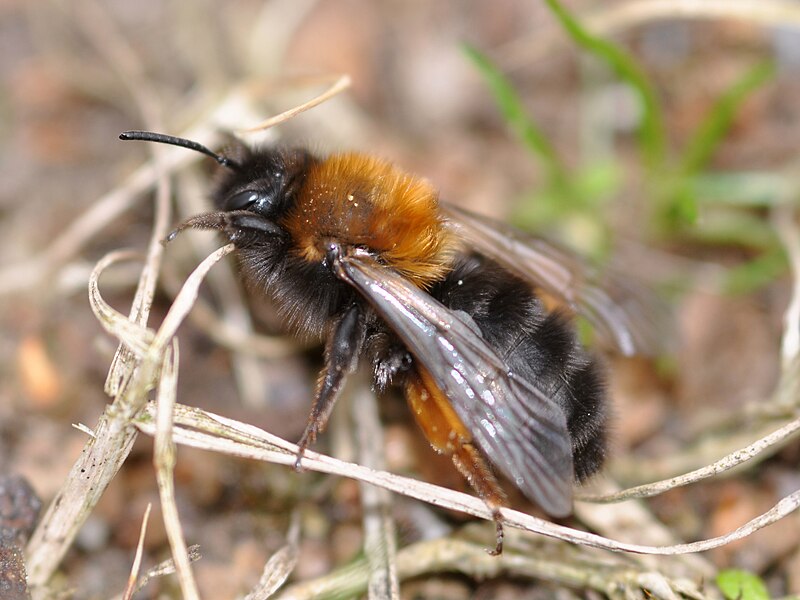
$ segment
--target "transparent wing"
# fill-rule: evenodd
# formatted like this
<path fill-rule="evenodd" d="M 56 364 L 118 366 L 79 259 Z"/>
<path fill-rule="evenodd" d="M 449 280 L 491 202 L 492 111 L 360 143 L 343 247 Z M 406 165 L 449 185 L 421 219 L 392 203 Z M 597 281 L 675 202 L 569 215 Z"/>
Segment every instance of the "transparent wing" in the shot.
<path fill-rule="evenodd" d="M 597 271 L 574 255 L 556 245 L 506 224 L 442 202 L 441 209 L 449 220 L 447 225 L 481 254 L 493 260 L 519 277 L 542 289 L 588 319 L 603 342 L 624 355 L 656 355 L 664 345 L 664 337 L 660 331 L 660 318 L 657 301 L 649 296 L 646 290 L 636 287 L 619 274 L 603 272 L 602 279 Z"/>
<path fill-rule="evenodd" d="M 333 264 L 337 276 L 357 289 L 404 343 L 413 356 L 425 366 L 485 455 L 531 499 L 553 516 L 565 516 L 571 512 L 573 471 L 571 445 L 564 414 L 558 405 L 529 382 L 514 375 L 497 354 L 484 340 L 471 317 L 460 311 L 452 311 L 402 277 L 381 266 L 366 254 L 334 257 Z"/>

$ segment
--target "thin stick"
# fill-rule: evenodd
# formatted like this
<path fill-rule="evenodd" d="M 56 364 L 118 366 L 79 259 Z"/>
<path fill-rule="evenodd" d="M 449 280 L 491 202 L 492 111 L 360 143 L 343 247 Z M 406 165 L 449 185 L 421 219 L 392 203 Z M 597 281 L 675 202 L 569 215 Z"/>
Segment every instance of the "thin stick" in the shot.
<path fill-rule="evenodd" d="M 157 332 L 149 351 L 153 353 L 160 354 L 175 334 L 178 328 L 189 312 L 199 292 L 199 287 L 210 269 L 220 260 L 235 250 L 235 245 L 231 243 L 218 249 L 203 260 L 186 280 L 181 290 L 175 299 Z"/>
<path fill-rule="evenodd" d="M 125 460 L 135 439 L 137 430 L 131 426 L 131 421 L 144 405 L 157 377 L 166 347 L 191 306 L 191 299 L 196 297 L 201 280 L 215 262 L 235 249 L 231 243 L 218 250 L 203 261 L 187 280 L 161 327 L 145 351 L 138 367 L 102 416 L 94 430 L 95 436 L 88 440 L 81 455 L 72 468 L 67 478 L 36 529 L 28 545 L 29 565 L 29 583 L 32 587 L 44 585 L 57 567 L 78 531 Z M 94 310 L 99 311 L 96 305 L 102 304 L 98 289 L 98 280 L 104 268 L 123 257 L 125 253 L 114 253 L 100 261 L 92 274 L 90 281 L 90 300 Z M 124 334 L 136 333 L 136 328 L 125 328 Z"/>
<path fill-rule="evenodd" d="M 174 439 L 176 443 L 236 456 L 291 466 L 295 463 L 297 446 L 253 426 L 184 406 L 176 404 Z M 572 543 L 619 552 L 628 552 L 640 554 L 673 555 L 707 551 L 746 537 L 794 512 L 800 505 L 800 489 L 779 501 L 773 508 L 726 535 L 690 543 L 662 546 L 626 543 L 560 525 L 510 509 L 501 509 L 504 525 L 555 538 Z M 348 477 L 433 504 L 489 520 L 494 520 L 491 512 L 481 500 L 475 497 L 435 485 L 341 461 L 308 450 L 303 459 L 303 466 L 311 470 Z M 152 423 L 152 408 L 147 408 L 150 417 L 138 420 L 136 424 L 140 430 L 152 436 L 156 431 Z"/>
<path fill-rule="evenodd" d="M 271 556 L 265 565 L 258 583 L 247 595 L 243 600 L 262 600 L 270 597 L 284 584 L 296 565 L 299 555 L 300 513 L 295 510 L 292 515 L 286 544 Z"/>
<path fill-rule="evenodd" d="M 237 130 L 237 134 L 249 134 L 263 131 L 276 125 L 286 121 L 304 112 L 325 102 L 348 88 L 351 84 L 351 78 L 346 74 L 338 77 L 323 93 L 302 104 L 277 115 L 269 118 L 254 126 L 248 128 Z"/>
<path fill-rule="evenodd" d="M 174 494 L 174 468 L 176 460 L 176 450 L 172 438 L 172 417 L 177 391 L 179 352 L 177 339 L 173 338 L 170 351 L 165 352 L 157 396 L 156 431 L 154 442 L 154 463 L 165 526 L 183 597 L 188 600 L 199 600 L 199 592 L 193 576 Z"/>
<path fill-rule="evenodd" d="M 630 499 L 651 497 L 677 487 L 684 486 L 719 474 L 734 468 L 754 458 L 766 450 L 778 444 L 785 443 L 796 433 L 800 430 L 800 419 L 796 419 L 745 447 L 737 450 L 709 465 L 678 476 L 663 480 L 630 488 L 610 494 L 578 494 L 575 499 L 587 502 L 604 503 L 617 502 Z"/>
<path fill-rule="evenodd" d="M 705 0 L 701 2 L 694 0 L 634 0 L 613 5 L 604 4 L 601 9 L 578 15 L 578 19 L 588 30 L 597 35 L 611 36 L 630 29 L 665 20 L 692 19 L 707 19 L 712 20 L 737 19 L 767 27 L 776 26 L 800 27 L 800 7 L 792 0 Z M 522 37 L 506 44 L 495 52 L 503 68 L 507 71 L 531 65 L 544 58 L 553 55 L 566 46 L 567 40 L 557 28 L 547 28 L 532 35 Z"/>
<path fill-rule="evenodd" d="M 554 554 L 552 544 L 536 544 L 516 551 L 508 548 L 499 556 L 491 556 L 485 552 L 485 545 L 457 539 L 443 538 L 414 543 L 398 551 L 398 572 L 402 580 L 419 577 L 429 574 L 460 573 L 479 581 L 501 577 L 511 577 L 515 579 L 534 579 L 580 589 L 587 588 L 599 592 L 598 596 L 606 597 L 610 590 L 620 590 L 620 595 L 609 596 L 615 598 L 642 597 L 662 599 L 688 598 L 702 600 L 710 597 L 702 591 L 702 583 L 683 579 L 670 579 L 621 561 L 616 561 L 586 553 Z M 313 600 L 362 596 L 367 586 L 368 569 L 365 561 L 360 561 L 318 578 L 297 583 L 286 589 L 276 600 Z M 632 588 L 648 590 L 648 594 L 623 595 Z M 665 593 L 652 594 L 656 581 Z"/>
<path fill-rule="evenodd" d="M 144 514 L 140 530 L 140 534 L 133 563 L 126 588 L 123 594 L 123 600 L 131 600 L 132 597 L 136 590 L 136 583 L 140 569 L 143 552 L 143 546 L 152 505 L 151 503 L 148 503 Z"/>
<path fill-rule="evenodd" d="M 386 490 L 361 482 L 360 488 L 364 527 L 364 552 L 368 560 L 370 571 L 368 587 L 368 596 L 370 600 L 398 599 L 400 597 L 397 570 L 397 550 L 395 524 L 391 514 L 391 495 Z M 375 395 L 364 381 L 357 389 L 352 400 L 352 413 L 356 426 L 359 463 L 371 469 L 385 469 L 383 428 L 379 418 Z"/>

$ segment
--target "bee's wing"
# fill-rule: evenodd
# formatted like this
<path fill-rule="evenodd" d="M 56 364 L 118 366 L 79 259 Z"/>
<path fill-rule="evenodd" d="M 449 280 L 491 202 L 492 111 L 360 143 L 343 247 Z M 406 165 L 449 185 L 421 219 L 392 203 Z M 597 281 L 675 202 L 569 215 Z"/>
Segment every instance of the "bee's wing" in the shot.
<path fill-rule="evenodd" d="M 441 210 L 448 218 L 448 226 L 481 254 L 493 260 L 514 274 L 547 292 L 587 318 L 603 341 L 624 355 L 655 355 L 663 344 L 663 336 L 658 332 L 657 302 L 648 298 L 646 291 L 632 285 L 622 276 L 604 272 L 601 278 L 595 269 L 564 249 L 506 224 L 442 202 Z"/>
<path fill-rule="evenodd" d="M 471 317 L 460 311 L 452 311 L 405 279 L 364 255 L 335 257 L 333 264 L 337 276 L 357 289 L 370 303 L 379 316 L 392 328 L 416 359 L 428 370 L 437 386 L 444 392 L 458 416 L 473 435 L 473 439 L 490 460 L 528 496 L 554 517 L 570 514 L 573 474 L 571 444 L 564 413 L 556 403 L 527 381 L 515 376 L 483 338 Z"/>

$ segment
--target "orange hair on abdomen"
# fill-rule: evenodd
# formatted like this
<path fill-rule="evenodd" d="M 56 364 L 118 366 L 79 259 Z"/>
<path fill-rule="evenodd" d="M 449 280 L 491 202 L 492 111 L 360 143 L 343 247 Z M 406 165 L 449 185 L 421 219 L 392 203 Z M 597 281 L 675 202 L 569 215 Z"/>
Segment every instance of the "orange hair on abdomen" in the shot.
<path fill-rule="evenodd" d="M 323 260 L 323 244 L 326 239 L 333 239 L 346 245 L 363 246 L 375 251 L 387 265 L 422 287 L 442 278 L 449 269 L 453 248 L 453 237 L 444 226 L 438 208 L 438 193 L 428 181 L 404 173 L 389 162 L 366 155 L 349 153 L 330 156 L 311 167 L 294 206 L 280 223 L 292 234 L 301 257 L 312 262 Z"/>

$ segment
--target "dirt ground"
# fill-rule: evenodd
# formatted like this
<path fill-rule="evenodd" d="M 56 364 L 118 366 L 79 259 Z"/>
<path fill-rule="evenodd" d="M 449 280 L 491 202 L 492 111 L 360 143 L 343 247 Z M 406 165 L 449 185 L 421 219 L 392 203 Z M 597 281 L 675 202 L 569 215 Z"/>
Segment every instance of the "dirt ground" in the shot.
<path fill-rule="evenodd" d="M 668 158 L 648 168 L 636 135 L 644 114 L 630 88 L 565 34 L 546 4 L 511 0 L 488 2 L 315 1 L 163 2 L 5 0 L 0 9 L 0 475 L 23 474 L 47 508 L 90 438 L 76 423 L 94 430 L 110 399 L 102 390 L 118 342 L 105 332 L 90 308 L 86 290 L 92 268 L 106 253 L 123 248 L 145 253 L 156 216 L 153 187 L 131 181 L 150 157 L 148 145 L 117 140 L 123 130 L 154 127 L 177 136 L 199 131 L 220 148 L 226 143 L 216 132 L 251 125 L 309 98 L 322 88 L 300 83 L 348 73 L 351 89 L 269 132 L 266 141 L 305 145 L 320 153 L 343 149 L 373 152 L 431 180 L 447 201 L 539 230 L 585 252 L 610 259 L 632 281 L 652 287 L 669 314 L 659 356 L 624 358 L 604 353 L 613 404 L 612 447 L 608 465 L 587 491 L 623 488 L 671 477 L 711 464 L 796 419 L 797 290 L 800 109 L 800 21 L 796 2 L 767 2 L 775 14 L 739 9 L 681 17 L 650 1 L 565 3 L 584 25 L 615 43 L 637 61 L 660 102 Z M 503 562 L 487 563 L 492 524 L 396 494 L 391 497 L 403 598 L 720 598 L 715 575 L 733 567 L 760 577 L 774 599 L 800 592 L 800 521 L 797 511 L 739 540 L 683 558 L 611 553 L 511 532 Z M 193 572 L 202 598 L 240 598 L 256 585 L 266 562 L 285 545 L 292 518 L 300 524 L 295 566 L 278 597 L 365 597 L 367 584 L 336 584 L 345 567 L 364 559 L 364 500 L 359 485 L 350 479 L 180 447 L 175 468 L 176 502 L 187 543 L 200 545 Z M 232 260 L 201 288 L 202 305 L 181 327 L 178 402 L 253 425 L 294 442 L 303 430 L 322 355 L 318 340 L 290 341 L 268 304 L 239 290 Z M 650 547 L 725 536 L 800 491 L 800 444 L 788 433 L 756 459 L 732 471 L 648 498 L 609 505 L 581 502 L 563 525 Z M 143 547 L 143 571 L 170 557 L 153 462 L 153 438 L 140 433 L 123 465 L 75 537 L 47 588 L 57 598 L 111 598 L 125 590 L 147 503 L 154 505 Z M 571 208 L 547 195 L 548 170 L 509 127 L 479 71 L 461 48 L 466 42 L 485 53 L 508 78 L 574 181 L 584 176 L 589 199 Z M 718 144 L 696 172 L 707 185 L 690 188 L 700 214 L 689 225 L 675 226 L 660 214 L 673 166 L 747 70 L 768 59 L 774 71 L 738 102 Z M 386 471 L 469 492 L 451 463 L 428 447 L 401 398 L 390 396 L 379 401 Z M 193 232 L 167 247 L 148 325 L 159 326 L 185 276 L 218 243 L 211 234 Z M 214 176 L 214 162 L 192 156 L 171 171 L 172 223 L 202 210 Z M 130 262 L 110 267 L 100 280 L 101 294 L 115 309 L 128 314 L 142 263 Z M 313 449 L 358 463 L 352 442 L 360 425 L 342 405 Z M 181 598 L 174 574 L 150 581 L 136 598 Z M 235 342 L 218 332 L 220 322 L 239 327 L 251 321 L 258 338 Z M 529 206 L 539 200 L 559 218 L 543 219 Z M 513 507 L 537 515 L 536 508 L 512 492 Z M 326 581 L 329 596 L 302 583 Z"/>

